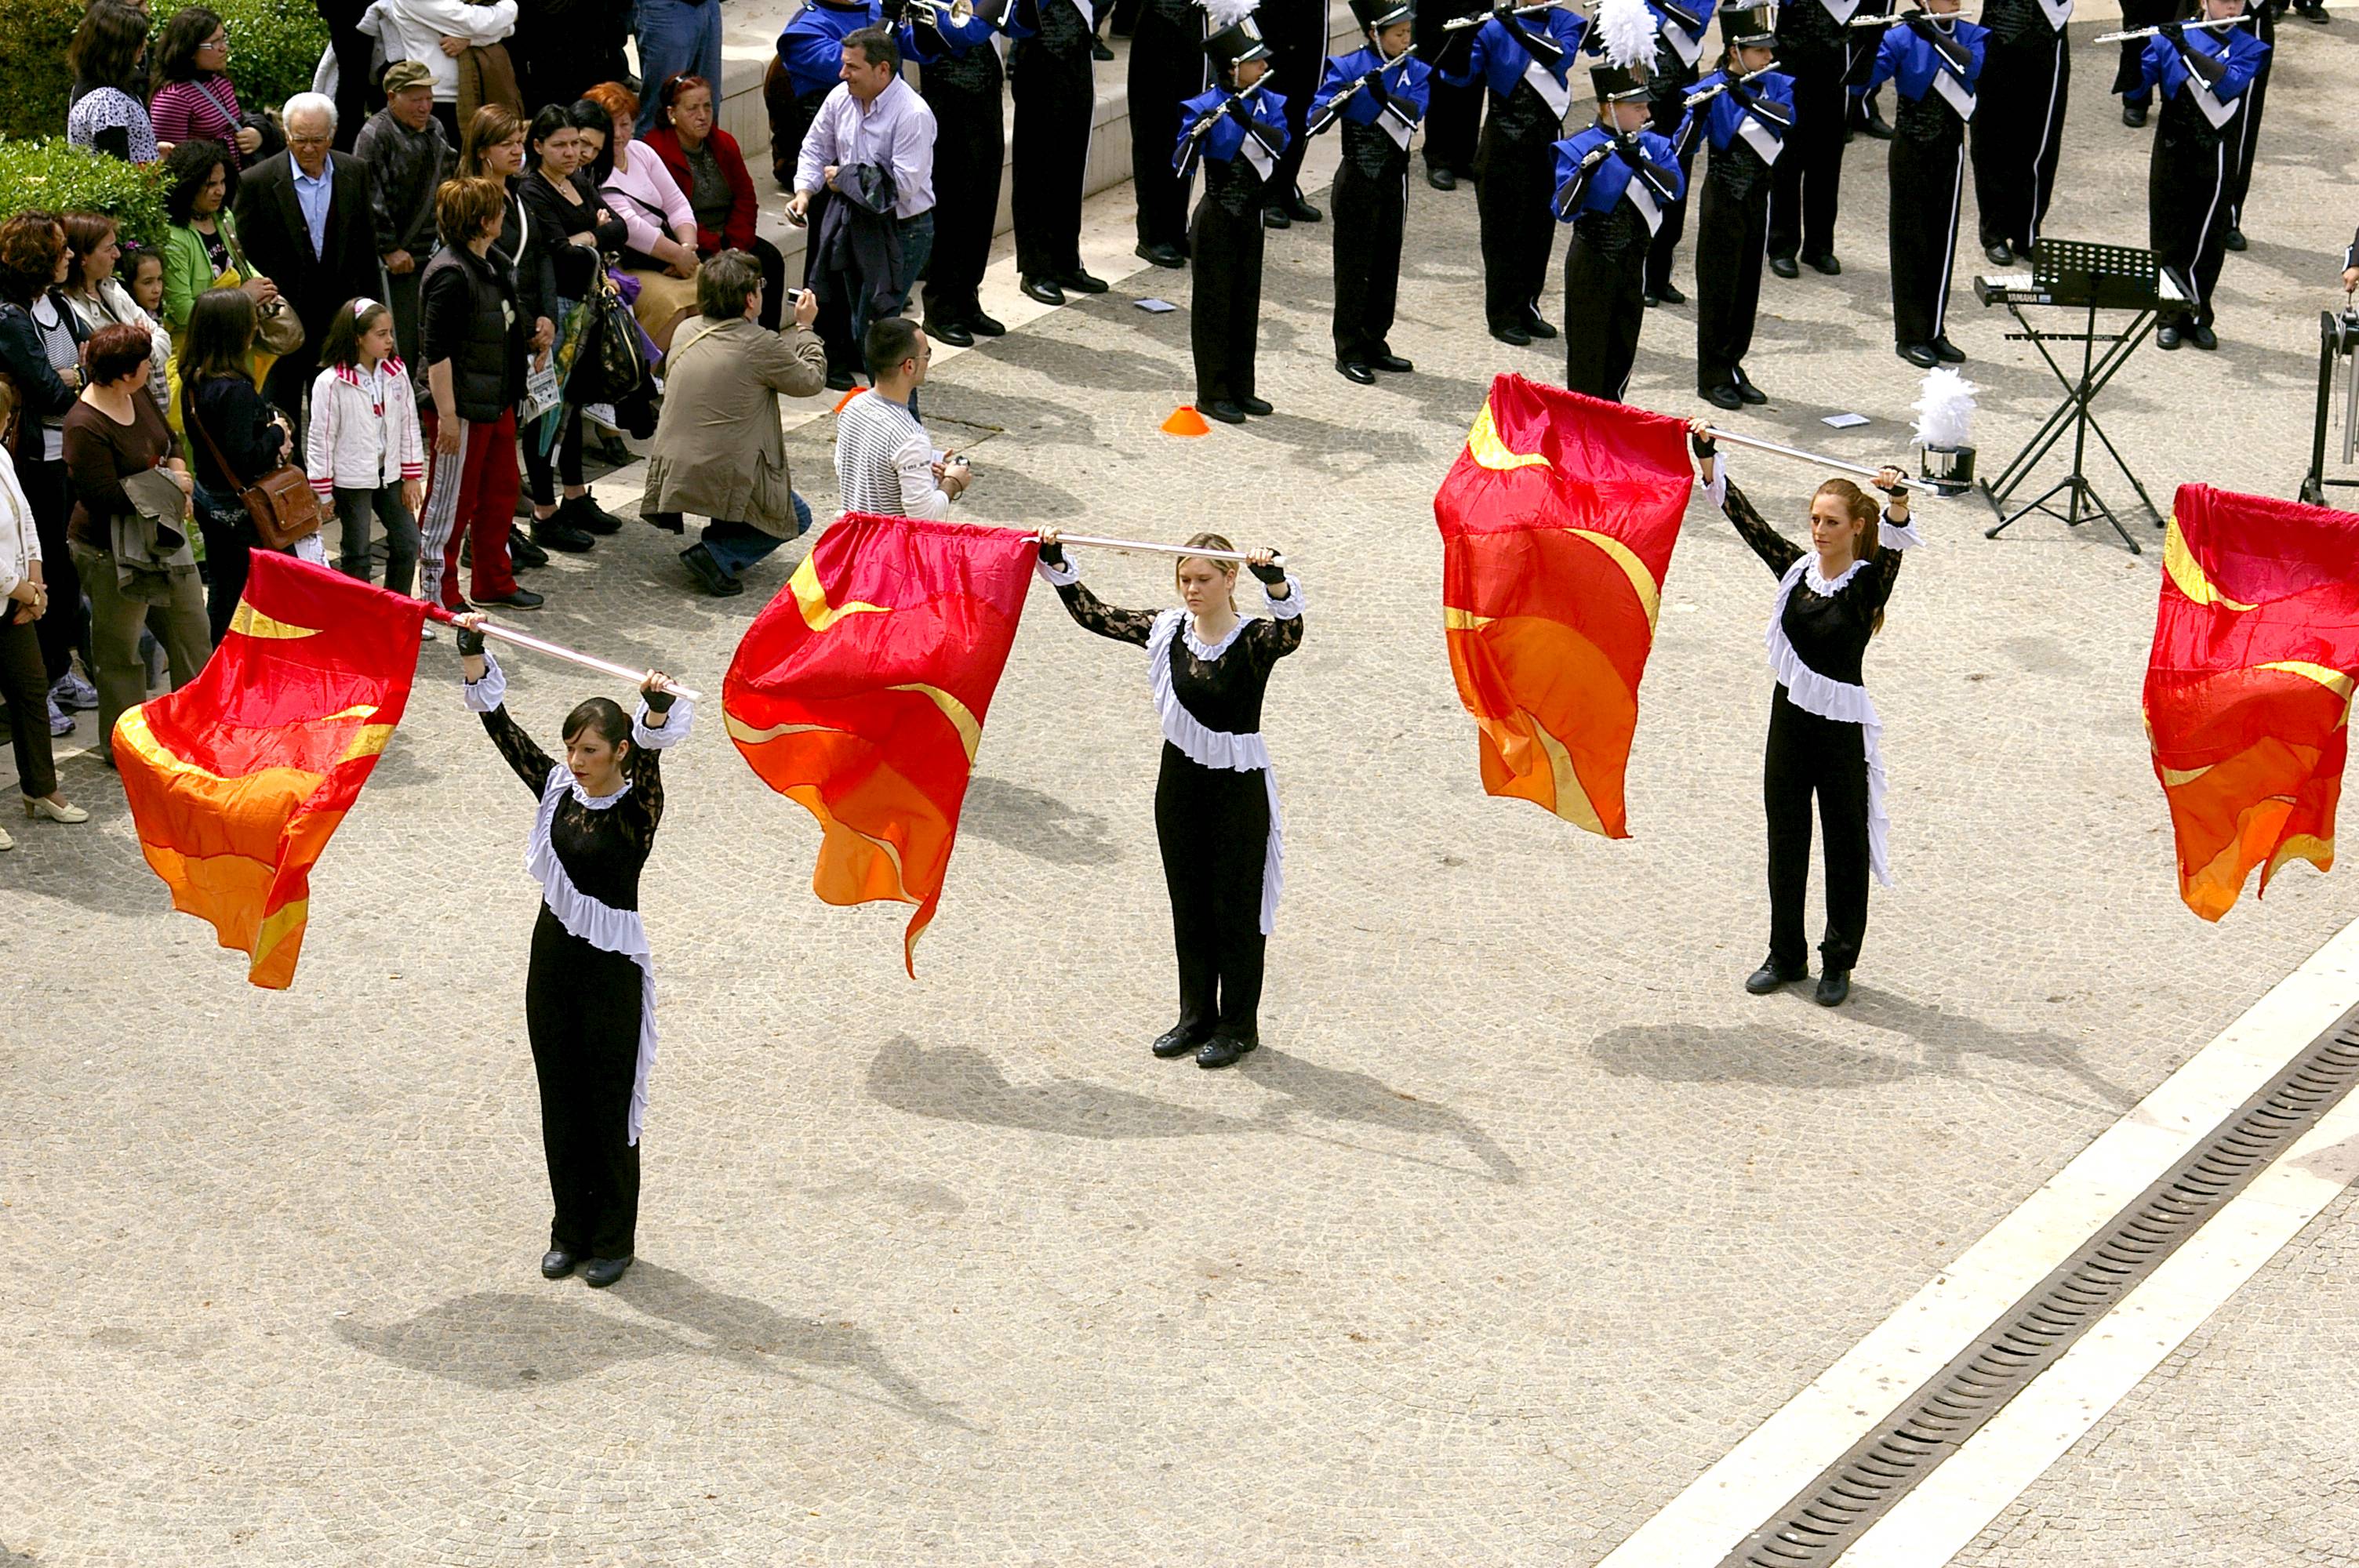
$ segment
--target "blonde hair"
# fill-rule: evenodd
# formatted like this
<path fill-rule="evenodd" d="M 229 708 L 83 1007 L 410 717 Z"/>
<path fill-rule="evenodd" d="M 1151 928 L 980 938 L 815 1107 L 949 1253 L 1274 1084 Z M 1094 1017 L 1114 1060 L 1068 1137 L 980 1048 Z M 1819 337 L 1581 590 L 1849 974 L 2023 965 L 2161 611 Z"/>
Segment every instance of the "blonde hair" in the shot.
<path fill-rule="evenodd" d="M 1225 537 L 1213 532 L 1201 532 L 1185 541 L 1185 547 L 1190 549 L 1205 549 L 1231 552 L 1236 547 Z M 1234 585 L 1238 567 L 1234 561 L 1214 560 L 1210 562 L 1230 581 L 1229 607 L 1234 613 L 1235 610 Z M 1189 558 L 1201 558 L 1184 555 L 1176 558 L 1174 566 L 1175 589 L 1179 585 L 1179 571 Z"/>
<path fill-rule="evenodd" d="M 1859 561 L 1873 563 L 1880 549 L 1875 525 L 1881 515 L 1880 504 L 1851 479 L 1838 477 L 1826 480 L 1813 494 L 1813 509 L 1819 499 L 1832 497 L 1839 501 L 1849 519 L 1860 526 L 1854 553 Z M 1871 635 L 1881 631 L 1884 614 L 1879 609 L 1871 625 Z"/>

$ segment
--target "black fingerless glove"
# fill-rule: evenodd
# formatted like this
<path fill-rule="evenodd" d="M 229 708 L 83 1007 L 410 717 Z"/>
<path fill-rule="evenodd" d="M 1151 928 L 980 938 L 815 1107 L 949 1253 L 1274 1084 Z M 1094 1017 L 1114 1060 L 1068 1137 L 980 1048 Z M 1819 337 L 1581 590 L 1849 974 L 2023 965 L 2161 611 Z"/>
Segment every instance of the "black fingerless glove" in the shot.
<path fill-rule="evenodd" d="M 1280 562 L 1262 563 L 1247 562 L 1247 568 L 1256 579 L 1266 586 L 1275 587 L 1284 584 L 1287 575 L 1285 567 Z"/>
<path fill-rule="evenodd" d="M 485 653 L 485 638 L 480 631 L 467 626 L 456 627 L 455 636 L 458 652 L 463 656 L 480 656 Z"/>
<path fill-rule="evenodd" d="M 677 699 L 677 695 L 669 690 L 661 687 L 642 692 L 642 699 L 646 707 L 659 719 L 667 714 Z"/>
<path fill-rule="evenodd" d="M 1043 564 L 1054 569 L 1063 569 L 1068 563 L 1060 543 L 1053 541 L 1043 541 L 1038 545 L 1038 558 Z"/>
<path fill-rule="evenodd" d="M 1710 460 L 1716 456 L 1716 443 L 1710 438 L 1691 430 L 1690 434 L 1691 450 L 1699 460 Z"/>

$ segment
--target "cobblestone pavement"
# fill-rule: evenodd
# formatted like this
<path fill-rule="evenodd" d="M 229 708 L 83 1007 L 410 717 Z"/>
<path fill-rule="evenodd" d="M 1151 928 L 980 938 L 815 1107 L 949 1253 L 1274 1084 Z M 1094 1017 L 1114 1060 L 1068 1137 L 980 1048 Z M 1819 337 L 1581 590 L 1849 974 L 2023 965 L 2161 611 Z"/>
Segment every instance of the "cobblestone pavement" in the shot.
<path fill-rule="evenodd" d="M 1171 1009 L 1168 933 L 1149 811 L 1157 740 L 1136 653 L 1084 636 L 1039 589 L 992 712 L 952 874 L 914 985 L 900 973 L 898 909 L 830 910 L 808 894 L 813 825 L 753 779 L 704 713 L 643 892 L 663 992 L 638 1268 L 608 1293 L 538 1278 L 546 1203 L 519 998 L 535 892 L 518 866 L 529 805 L 457 702 L 448 642 L 427 649 L 410 716 L 318 872 L 298 987 L 259 993 L 141 865 L 120 797 L 86 756 L 67 765 L 92 827 L 25 826 L 0 871 L 16 994 L 5 1013 L 0 1562 L 42 1564 L 1593 1563 L 2359 910 L 2351 881 L 2299 870 L 2212 927 L 2180 908 L 2137 707 L 2158 558 L 2042 521 L 1986 543 L 1978 503 L 1930 506 L 1869 676 L 1886 715 L 1898 889 L 1878 892 L 1852 1007 L 1739 992 L 1766 943 L 1758 789 L 1768 576 L 1699 501 L 1671 572 L 1629 780 L 1634 840 L 1611 844 L 1482 793 L 1440 643 L 1431 496 L 1493 371 L 1562 366 L 1480 335 L 1473 198 L 1416 186 L 1400 348 L 1419 373 L 1361 390 L 1329 368 L 1325 228 L 1272 236 L 1262 381 L 1279 415 L 1191 442 L 1155 433 L 1186 389 L 1186 318 L 1133 307 L 1187 280 L 1151 273 L 941 366 L 926 414 L 977 460 L 973 518 L 1171 538 L 1208 524 L 1288 546 L 1308 588 L 1310 638 L 1277 677 L 1266 718 L 1288 813 L 1289 864 L 1260 1054 L 1222 1076 L 1146 1054 Z M 2347 1232 L 2340 1205 L 1975 1548 L 1974 1562 L 2320 1562 L 2350 1552 Z M 2216 355 L 2142 353 L 2102 408 L 2158 498 L 2182 479 L 2288 495 L 2306 456 L 2315 326 L 2348 232 L 2349 141 L 2333 111 L 2355 62 L 2350 28 L 2288 28 L 2244 254 L 2229 258 Z M 1899 453 L 1917 375 L 1888 347 L 1879 146 L 1852 147 L 1838 279 L 1770 284 L 1754 377 L 1775 395 L 1763 431 L 1865 458 Z M 541 573 L 540 633 L 712 686 L 782 558 L 736 603 L 691 599 L 669 539 L 637 527 Z M 2102 95 L 2110 51 L 2082 47 L 2056 234 L 2142 243 L 2146 147 Z M 2045 372 L 1965 295 L 1951 319 L 1985 395 L 1983 461 L 2002 460 L 2055 395 Z M 1690 310 L 1650 317 L 1633 398 L 1688 409 Z M 541 737 L 594 682 L 519 656 L 511 702 Z M 1756 458 L 1736 466 L 1769 514 L 1799 520 L 1812 471 Z M 1109 600 L 1160 601 L 1162 560 L 1085 558 Z M 790 454 L 821 514 L 834 503 L 822 419 L 796 432 Z M 1817 418 L 1847 408 L 1875 423 L 1835 435 Z"/>

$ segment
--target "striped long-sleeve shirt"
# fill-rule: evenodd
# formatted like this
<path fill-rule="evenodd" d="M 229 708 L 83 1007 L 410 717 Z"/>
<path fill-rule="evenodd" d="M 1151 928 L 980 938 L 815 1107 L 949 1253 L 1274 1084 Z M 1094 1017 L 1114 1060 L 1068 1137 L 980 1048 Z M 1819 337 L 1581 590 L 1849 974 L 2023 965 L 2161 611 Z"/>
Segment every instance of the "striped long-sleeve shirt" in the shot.
<path fill-rule="evenodd" d="M 853 398 L 838 417 L 835 460 L 842 507 L 847 512 L 944 520 L 949 515 L 951 498 L 936 482 L 932 470 L 932 449 L 926 430 L 906 406 L 872 391 Z"/>

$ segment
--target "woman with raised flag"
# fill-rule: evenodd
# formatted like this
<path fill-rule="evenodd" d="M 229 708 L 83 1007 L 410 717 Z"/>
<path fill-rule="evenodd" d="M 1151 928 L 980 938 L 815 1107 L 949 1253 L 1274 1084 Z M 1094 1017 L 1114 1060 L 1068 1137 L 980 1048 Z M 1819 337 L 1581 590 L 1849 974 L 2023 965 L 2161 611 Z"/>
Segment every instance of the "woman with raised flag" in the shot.
<path fill-rule="evenodd" d="M 1182 104 L 1181 124 L 1172 161 L 1184 184 L 1201 160 L 1206 185 L 1189 228 L 1190 261 L 1193 294 L 1190 326 L 1199 413 L 1232 426 L 1275 410 L 1256 394 L 1255 368 L 1264 247 L 1262 210 L 1266 187 L 1288 140 L 1282 96 L 1267 88 L 1269 50 L 1252 17 L 1256 0 L 1209 0 L 1204 49 L 1215 67 L 1215 86 Z"/>
<path fill-rule="evenodd" d="M 1180 982 L 1180 1017 L 1149 1048 L 1158 1059 L 1193 1054 L 1200 1068 L 1225 1068 L 1256 1048 L 1265 952 L 1282 884 L 1282 824 L 1268 752 L 1260 730 L 1261 706 L 1274 663 L 1299 646 L 1303 633 L 1301 587 L 1274 549 L 1240 554 L 1218 534 L 1198 533 L 1185 546 L 1209 554 L 1179 557 L 1174 579 L 1185 607 L 1151 611 L 1109 608 L 1081 584 L 1052 528 L 1040 534 L 1039 569 L 1084 630 L 1147 648 L 1149 683 L 1165 738 L 1154 806 L 1158 837 L 1171 907 Z M 1262 584 L 1272 618 L 1241 619 L 1233 600 L 1240 560 Z"/>
<path fill-rule="evenodd" d="M 693 714 L 658 671 L 647 676 L 634 717 L 606 697 L 592 697 L 573 708 L 563 724 L 565 759 L 560 764 L 538 747 L 504 708 L 505 675 L 485 651 L 479 613 L 457 617 L 467 708 L 478 714 L 506 762 L 539 801 L 525 863 L 544 892 L 526 982 L 526 1016 L 540 1095 L 545 1153 L 555 1210 L 541 1273 L 553 1281 L 581 1269 L 586 1283 L 600 1289 L 617 1281 L 633 1263 L 640 1178 L 640 1136 L 657 1039 L 652 961 L 638 908 L 638 881 L 666 808 L 658 753 L 685 739 Z"/>
<path fill-rule="evenodd" d="M 1706 492 L 1781 582 L 1765 636 L 1775 687 L 1763 775 L 1772 933 L 1768 957 L 1745 982 L 1746 991 L 1762 996 L 1807 977 L 1802 911 L 1809 872 L 1813 794 L 1825 836 L 1826 924 L 1815 1000 L 1829 1008 L 1844 1002 L 1866 923 L 1869 871 L 1890 884 L 1880 719 L 1862 683 L 1865 646 L 1880 628 L 1904 549 L 1922 543 L 1910 522 L 1902 472 L 1887 466 L 1871 482 L 1886 495 L 1882 506 L 1851 481 L 1835 477 L 1820 485 L 1810 504 L 1811 549 L 1807 551 L 1775 531 L 1730 481 L 1704 419 L 1690 424 L 1690 444 L 1701 464 Z"/>

